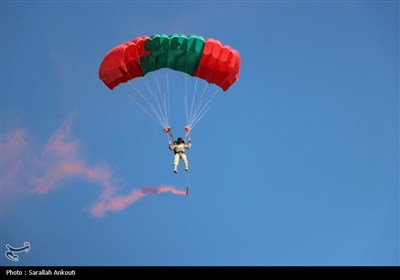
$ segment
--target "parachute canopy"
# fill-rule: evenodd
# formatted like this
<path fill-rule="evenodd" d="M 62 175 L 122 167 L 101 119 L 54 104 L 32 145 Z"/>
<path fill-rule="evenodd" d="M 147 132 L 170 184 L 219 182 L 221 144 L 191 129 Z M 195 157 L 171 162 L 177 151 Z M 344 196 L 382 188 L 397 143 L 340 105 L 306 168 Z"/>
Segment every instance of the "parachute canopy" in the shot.
<path fill-rule="evenodd" d="M 166 34 L 156 34 L 149 37 L 145 36 L 138 37 L 129 42 L 126 42 L 112 49 L 105 57 L 101 64 L 99 71 L 99 78 L 111 89 L 122 83 L 138 77 L 143 77 L 148 73 L 163 68 L 167 68 L 186 73 L 192 76 L 206 80 L 207 82 L 215 84 L 225 91 L 235 82 L 238 80 L 240 65 L 240 55 L 236 50 L 229 46 L 223 45 L 218 41 L 214 39 L 204 39 L 203 37 L 195 35 L 188 36 L 180 34 L 164 35 Z"/>

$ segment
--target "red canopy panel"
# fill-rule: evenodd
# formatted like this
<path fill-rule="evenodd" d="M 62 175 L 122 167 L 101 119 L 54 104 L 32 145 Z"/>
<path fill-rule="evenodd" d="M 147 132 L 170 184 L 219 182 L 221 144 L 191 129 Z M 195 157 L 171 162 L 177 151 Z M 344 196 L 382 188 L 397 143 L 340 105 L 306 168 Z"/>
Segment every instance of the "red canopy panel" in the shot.
<path fill-rule="evenodd" d="M 143 76 L 142 70 L 140 64 L 140 57 L 150 54 L 144 49 L 144 42 L 151 39 L 147 36 L 141 36 L 129 42 L 126 42 L 114 48 L 106 55 L 101 64 L 99 71 L 99 78 L 111 89 L 112 89 L 119 84 L 127 81 L 133 78 Z"/>
<path fill-rule="evenodd" d="M 200 61 L 199 66 L 192 75 L 206 80 L 210 83 L 213 83 L 219 86 L 225 91 L 235 82 L 238 80 L 240 65 L 240 54 L 234 49 L 226 45 L 222 45 L 219 41 L 212 39 L 207 39 L 205 43 L 203 54 Z"/>

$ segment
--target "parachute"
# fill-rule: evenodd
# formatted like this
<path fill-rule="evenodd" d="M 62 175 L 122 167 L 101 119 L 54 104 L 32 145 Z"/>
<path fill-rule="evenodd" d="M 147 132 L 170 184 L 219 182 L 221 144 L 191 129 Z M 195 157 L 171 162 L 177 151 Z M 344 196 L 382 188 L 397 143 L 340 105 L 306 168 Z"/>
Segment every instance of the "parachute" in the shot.
<path fill-rule="evenodd" d="M 157 34 L 150 36 L 141 36 L 117 46 L 109 51 L 104 58 L 99 69 L 99 77 L 108 88 L 112 90 L 122 83 L 128 83 L 138 94 L 128 96 L 134 101 L 147 113 L 162 126 L 164 130 L 173 138 L 169 121 L 169 107 L 170 95 L 168 71 L 166 75 L 165 89 L 161 89 L 161 78 L 156 74 L 165 69 L 178 72 L 185 76 L 184 91 L 184 101 L 186 113 L 186 121 L 185 130 L 187 136 L 193 127 L 204 115 L 208 111 L 210 103 L 218 91 L 226 91 L 238 80 L 240 67 L 240 55 L 238 51 L 214 39 L 205 39 L 201 36 L 195 35 L 188 36 L 181 34 Z M 195 80 L 191 97 L 189 99 L 188 80 L 186 76 L 190 76 Z M 212 93 L 207 93 L 208 84 L 213 84 L 218 88 Z M 206 82 L 203 90 L 198 90 L 198 78 Z"/>

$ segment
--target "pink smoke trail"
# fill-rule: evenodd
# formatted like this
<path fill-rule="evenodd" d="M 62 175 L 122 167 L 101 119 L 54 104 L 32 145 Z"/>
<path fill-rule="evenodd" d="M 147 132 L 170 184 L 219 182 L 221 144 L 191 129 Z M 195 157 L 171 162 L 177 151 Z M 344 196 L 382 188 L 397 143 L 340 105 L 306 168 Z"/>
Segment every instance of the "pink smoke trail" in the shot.
<path fill-rule="evenodd" d="M 92 207 L 91 211 L 92 215 L 98 217 L 102 217 L 108 211 L 121 211 L 129 205 L 135 202 L 141 198 L 148 194 L 158 194 L 162 193 L 169 192 L 176 195 L 187 195 L 186 191 L 178 190 L 171 186 L 159 186 L 161 187 L 153 188 L 145 187 L 139 190 L 134 190 L 129 194 L 125 196 L 119 196 L 111 197 L 105 200 L 100 201 Z"/>
<path fill-rule="evenodd" d="M 25 182 L 20 174 L 29 167 L 29 163 L 35 164 L 34 154 L 27 140 L 27 132 L 22 129 L 18 129 L 1 135 L 0 148 L 0 177 L 1 199 L 2 203 L 9 200 L 12 195 L 24 193 L 25 189 L 22 187 Z"/>
<path fill-rule="evenodd" d="M 1 151 L 0 162 L 0 170 L 1 204 L 9 200 L 12 194 L 34 193 L 44 195 L 60 186 L 65 184 L 71 179 L 77 179 L 91 182 L 102 188 L 96 203 L 92 206 L 90 212 L 97 217 L 102 217 L 107 211 L 120 211 L 148 194 L 157 194 L 168 192 L 177 195 L 186 195 L 185 191 L 178 190 L 170 186 L 162 186 L 155 188 L 146 187 L 139 190 L 133 190 L 127 195 L 116 195 L 117 191 L 120 187 L 112 168 L 105 162 L 90 162 L 86 156 L 82 153 L 80 141 L 71 135 L 71 130 L 74 116 L 70 115 L 52 135 L 45 146 L 39 152 L 35 152 L 28 140 L 28 132 L 23 129 L 14 130 L 1 136 L 0 147 Z"/>

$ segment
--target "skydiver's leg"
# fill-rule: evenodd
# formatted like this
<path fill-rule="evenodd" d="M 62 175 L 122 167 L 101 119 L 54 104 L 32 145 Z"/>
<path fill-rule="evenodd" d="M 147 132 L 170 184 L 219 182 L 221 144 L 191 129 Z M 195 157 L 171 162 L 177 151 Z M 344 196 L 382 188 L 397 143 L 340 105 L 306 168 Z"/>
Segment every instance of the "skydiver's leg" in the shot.
<path fill-rule="evenodd" d="M 177 168 L 179 160 L 179 154 L 175 154 L 174 156 L 173 169 L 174 172 L 177 173 Z"/>
<path fill-rule="evenodd" d="M 188 166 L 189 168 L 188 163 L 188 162 L 186 154 L 181 154 L 181 158 L 185 166 L 185 170 L 188 171 Z"/>

